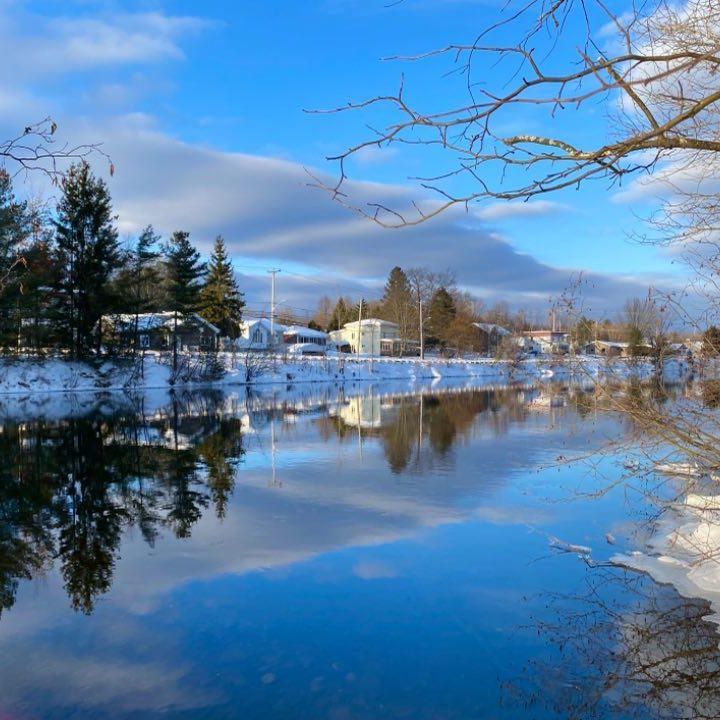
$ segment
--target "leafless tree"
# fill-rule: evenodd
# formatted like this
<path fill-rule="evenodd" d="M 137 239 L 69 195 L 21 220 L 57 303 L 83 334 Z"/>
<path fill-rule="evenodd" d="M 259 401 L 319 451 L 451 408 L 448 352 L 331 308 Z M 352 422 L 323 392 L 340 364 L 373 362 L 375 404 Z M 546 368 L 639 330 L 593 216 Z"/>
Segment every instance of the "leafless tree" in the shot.
<path fill-rule="evenodd" d="M 23 174 L 40 173 L 49 178 L 53 184 L 57 184 L 63 176 L 66 166 L 74 161 L 85 160 L 93 154 L 98 154 L 108 162 L 110 174 L 114 174 L 114 165 L 99 145 L 85 144 L 58 143 L 56 139 L 57 125 L 53 118 L 48 117 L 40 122 L 26 126 L 13 137 L 6 140 L 0 140 L 0 171 L 6 172 L 11 177 Z M 23 255 L 18 255 L 7 267 L 0 267 L 0 290 L 5 287 L 18 269 L 27 265 Z M 33 224 L 32 232 L 36 235 L 42 212 L 41 204 L 35 203 L 30 205 Z"/>
<path fill-rule="evenodd" d="M 383 225 L 393 227 L 416 224 L 456 206 L 466 207 L 483 199 L 524 200 L 599 179 L 613 185 L 632 175 L 665 173 L 669 181 L 702 168 L 703 176 L 715 178 L 719 152 L 720 96 L 715 79 L 720 62 L 720 5 L 714 0 L 691 0 L 682 6 L 663 0 L 633 5 L 623 15 L 616 15 L 604 1 L 530 0 L 526 3 L 507 3 L 497 20 L 477 29 L 470 42 L 449 44 L 415 56 L 391 58 L 402 62 L 446 57 L 466 90 L 464 101 L 443 107 L 416 107 L 402 80 L 396 93 L 380 95 L 325 112 L 389 110 L 396 119 L 374 130 L 370 136 L 329 159 L 339 163 L 339 178 L 334 185 L 315 181 L 341 201 L 352 205 L 352 198 L 345 195 L 346 160 L 367 147 L 395 144 L 431 146 L 446 150 L 451 162 L 446 172 L 415 178 L 420 188 L 435 198 L 435 202 L 418 200 L 409 208 L 394 208 L 378 202 L 354 208 Z M 515 128 L 524 108 L 535 107 L 534 118 L 543 113 L 552 121 L 562 113 L 575 112 L 574 123 L 584 127 L 585 114 L 596 114 L 599 104 L 607 110 L 608 125 L 581 143 L 566 132 L 538 134 L 529 120 L 526 131 L 507 133 L 509 121 Z M 502 42 L 514 34 L 515 44 Z M 468 191 L 458 192 L 456 187 L 465 185 Z"/>
<path fill-rule="evenodd" d="M 40 172 L 50 178 L 56 184 L 63 175 L 67 164 L 86 159 L 95 153 L 108 161 L 110 174 L 114 174 L 114 165 L 99 144 L 75 144 L 57 141 L 57 124 L 52 118 L 47 117 L 39 122 L 26 126 L 13 137 L 0 142 L 0 161 L 11 175 Z"/>

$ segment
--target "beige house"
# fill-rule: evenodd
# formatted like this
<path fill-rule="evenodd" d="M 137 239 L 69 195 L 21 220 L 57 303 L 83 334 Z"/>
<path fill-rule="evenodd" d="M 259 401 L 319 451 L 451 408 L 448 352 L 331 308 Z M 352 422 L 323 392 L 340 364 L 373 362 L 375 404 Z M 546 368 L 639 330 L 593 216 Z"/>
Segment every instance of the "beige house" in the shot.
<path fill-rule="evenodd" d="M 346 323 L 340 330 L 330 332 L 330 339 L 338 345 L 350 345 L 350 352 L 377 356 L 381 355 L 390 356 L 400 354 L 400 338 L 398 325 L 389 321 L 372 318 L 362 320 L 361 324 L 356 321 Z"/>

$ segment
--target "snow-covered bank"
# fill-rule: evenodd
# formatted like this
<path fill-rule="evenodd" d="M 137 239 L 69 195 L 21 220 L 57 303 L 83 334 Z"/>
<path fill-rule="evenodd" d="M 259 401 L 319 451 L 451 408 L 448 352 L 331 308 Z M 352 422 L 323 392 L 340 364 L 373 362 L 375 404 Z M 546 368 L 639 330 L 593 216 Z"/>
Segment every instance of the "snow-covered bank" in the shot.
<path fill-rule="evenodd" d="M 638 551 L 616 555 L 610 559 L 616 564 L 646 573 L 659 583 L 672 585 L 683 597 L 706 599 L 710 604 L 713 613 L 706 618 L 720 626 L 720 495 L 709 493 L 690 493 L 681 501 L 673 505 L 658 523 L 645 552 Z"/>
<path fill-rule="evenodd" d="M 327 383 L 370 382 L 385 380 L 415 381 L 442 378 L 470 378 L 481 383 L 508 383 L 540 380 L 595 379 L 624 379 L 630 376 L 645 378 L 653 373 L 652 365 L 647 362 L 635 363 L 619 360 L 611 362 L 596 357 L 542 358 L 516 362 L 490 359 L 471 360 L 370 358 L 343 357 L 290 359 L 281 357 L 247 356 L 221 353 L 217 358 L 223 372 L 212 380 L 204 379 L 202 367 L 179 374 L 174 378 L 167 357 L 149 353 L 141 364 L 120 360 L 110 360 L 91 364 L 60 359 L 12 358 L 0 362 L 0 395 L 12 394 L 25 395 L 54 393 L 103 392 L 208 385 L 255 385 L 315 382 Z M 664 373 L 667 380 L 679 380 L 690 371 L 683 361 L 672 359 L 666 362 Z M 184 361 L 190 368 L 199 359 L 185 356 Z"/>

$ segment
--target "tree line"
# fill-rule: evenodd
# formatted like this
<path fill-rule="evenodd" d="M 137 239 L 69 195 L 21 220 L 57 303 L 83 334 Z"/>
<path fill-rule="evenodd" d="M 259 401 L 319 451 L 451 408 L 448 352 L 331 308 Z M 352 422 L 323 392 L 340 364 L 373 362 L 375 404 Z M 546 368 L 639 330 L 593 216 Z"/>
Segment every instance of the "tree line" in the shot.
<path fill-rule="evenodd" d="M 471 352 L 485 349 L 474 323 L 484 323 L 501 327 L 515 334 L 549 327 L 548 315 L 554 313 L 558 329 L 567 332 L 573 345 L 580 349 L 595 340 L 625 342 L 631 346 L 631 354 L 644 354 L 648 345 L 654 348 L 664 347 L 671 341 L 682 336 L 670 330 L 668 313 L 651 297 L 629 299 L 613 318 L 590 319 L 562 298 L 549 308 L 549 313 L 522 309 L 512 310 L 509 304 L 502 300 L 487 306 L 478 298 L 458 288 L 453 273 L 449 270 L 438 272 L 422 268 L 404 269 L 396 265 L 390 272 L 380 300 L 362 300 L 362 316 L 384 319 L 397 324 L 401 340 L 405 341 L 408 348 L 420 345 L 446 351 Z M 360 304 L 343 295 L 333 301 L 328 295 L 320 299 L 311 326 L 331 332 L 360 317 Z"/>
<path fill-rule="evenodd" d="M 93 174 L 89 163 L 81 162 L 70 167 L 60 183 L 60 196 L 53 210 L 40 203 L 17 200 L 10 175 L 0 168 L 0 268 L 5 268 L 0 284 L 0 346 L 6 350 L 55 348 L 66 351 L 74 358 L 85 358 L 101 350 L 105 342 L 103 316 L 123 314 L 137 318 L 144 313 L 168 311 L 175 315 L 174 333 L 184 317 L 195 312 L 220 329 L 222 336 L 237 337 L 245 303 L 222 237 L 217 236 L 209 262 L 204 264 L 187 231 L 178 230 L 164 240 L 150 224 L 131 242 L 121 243 L 107 183 Z M 131 343 L 138 345 L 137 331 Z"/>

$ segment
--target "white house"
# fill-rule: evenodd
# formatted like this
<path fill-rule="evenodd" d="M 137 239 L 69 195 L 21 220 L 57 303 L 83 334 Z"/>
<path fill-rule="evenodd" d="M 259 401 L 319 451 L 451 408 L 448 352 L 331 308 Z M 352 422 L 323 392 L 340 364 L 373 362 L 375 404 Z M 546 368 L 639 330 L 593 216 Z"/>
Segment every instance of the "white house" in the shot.
<path fill-rule="evenodd" d="M 351 352 L 367 355 L 384 355 L 388 356 L 399 355 L 401 345 L 398 325 L 389 321 L 375 318 L 363 319 L 360 325 L 357 321 L 346 323 L 341 329 L 330 332 L 330 338 L 338 345 L 349 344 Z"/>
<path fill-rule="evenodd" d="M 283 334 L 283 341 L 289 353 L 296 355 L 326 355 L 328 348 L 329 335 L 322 331 L 298 325 L 285 327 Z"/>
<path fill-rule="evenodd" d="M 275 322 L 273 328 L 273 334 L 274 338 L 271 342 L 271 324 L 269 319 L 262 318 L 244 320 L 240 326 L 240 340 L 239 344 L 244 348 L 254 350 L 264 350 L 274 347 L 282 346 L 283 342 L 283 334 L 286 330 L 285 326 Z"/>
<path fill-rule="evenodd" d="M 569 351 L 570 347 L 570 333 L 556 330 L 537 329 L 522 332 L 522 343 L 518 343 L 527 350 L 531 347 L 539 347 L 543 353 L 565 353 Z"/>

